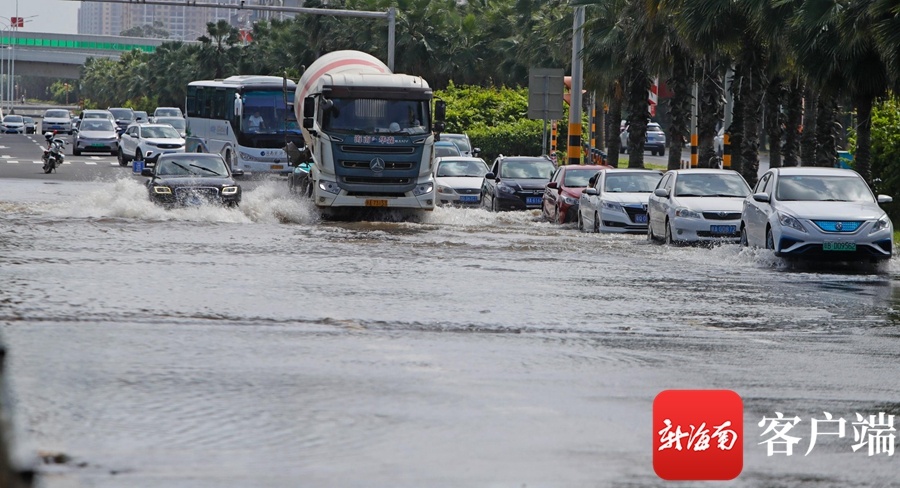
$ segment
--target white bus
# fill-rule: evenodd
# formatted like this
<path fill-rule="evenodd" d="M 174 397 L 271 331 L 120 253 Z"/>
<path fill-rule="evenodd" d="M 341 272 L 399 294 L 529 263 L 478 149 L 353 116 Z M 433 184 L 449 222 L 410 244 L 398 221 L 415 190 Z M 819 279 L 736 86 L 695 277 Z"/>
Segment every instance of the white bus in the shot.
<path fill-rule="evenodd" d="M 289 166 L 284 148 L 287 141 L 292 141 L 299 146 L 303 146 L 301 133 L 292 108 L 284 100 L 292 100 L 296 86 L 294 82 L 273 76 L 242 75 L 229 77 L 223 80 L 194 81 L 188 84 L 186 102 L 187 134 L 185 151 L 217 153 L 223 156 L 233 170 L 239 168 L 248 173 L 288 173 L 294 169 Z"/>

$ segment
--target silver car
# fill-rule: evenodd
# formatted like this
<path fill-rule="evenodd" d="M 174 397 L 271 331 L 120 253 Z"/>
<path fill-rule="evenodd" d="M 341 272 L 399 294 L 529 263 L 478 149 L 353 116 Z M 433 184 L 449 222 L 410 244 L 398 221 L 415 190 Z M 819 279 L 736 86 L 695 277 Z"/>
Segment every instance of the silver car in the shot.
<path fill-rule="evenodd" d="M 72 147 L 73 155 L 77 156 L 84 152 L 107 152 L 114 156 L 118 154 L 118 136 L 114 122 L 105 118 L 86 118 L 81 121 L 72 142 Z"/>
<path fill-rule="evenodd" d="M 591 180 L 590 185 L 582 192 L 579 202 L 578 229 L 586 231 L 620 233 L 647 233 L 648 221 L 647 210 L 649 198 L 662 177 L 662 172 L 650 170 L 632 169 L 605 169 L 598 172 Z"/>
<path fill-rule="evenodd" d="M 435 158 L 434 163 L 434 178 L 437 191 L 437 204 L 442 205 L 478 206 L 481 202 L 481 190 L 484 177 L 488 170 L 486 163 L 481 158 L 456 156 Z"/>
<path fill-rule="evenodd" d="M 740 231 L 742 245 L 769 248 L 779 257 L 833 261 L 875 261 L 891 259 L 893 224 L 878 204 L 891 203 L 892 197 L 885 195 L 875 196 L 861 176 L 853 170 L 834 168 L 793 167 L 769 169 L 760 179 L 752 195 L 744 200 Z"/>
<path fill-rule="evenodd" d="M 652 240 L 663 239 L 669 244 L 688 242 L 739 242 L 740 236 L 739 228 L 744 198 L 751 193 L 749 186 L 740 174 L 732 170 L 712 169 L 681 169 L 666 171 L 648 202 L 648 238 Z"/>

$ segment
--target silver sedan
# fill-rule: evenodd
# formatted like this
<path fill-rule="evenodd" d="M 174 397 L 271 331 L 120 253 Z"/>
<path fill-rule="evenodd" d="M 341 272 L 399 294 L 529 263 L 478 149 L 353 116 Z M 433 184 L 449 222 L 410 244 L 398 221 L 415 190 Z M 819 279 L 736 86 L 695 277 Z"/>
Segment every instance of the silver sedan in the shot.
<path fill-rule="evenodd" d="M 599 232 L 628 233 L 645 233 L 647 229 L 647 207 L 649 197 L 660 180 L 662 173 L 658 171 L 635 169 L 605 169 L 598 172 L 580 196 L 578 224 L 580 230 Z"/>
<path fill-rule="evenodd" d="M 741 222 L 741 244 L 771 249 L 778 257 L 831 261 L 877 261 L 890 259 L 892 254 L 892 222 L 878 204 L 891 203 L 892 197 L 885 195 L 875 196 L 861 176 L 850 169 L 798 167 L 794 168 L 774 168 L 765 173 L 758 183 L 753 194 L 745 199 Z"/>
<path fill-rule="evenodd" d="M 649 199 L 648 214 L 649 225 L 648 237 L 651 241 L 662 238 L 669 244 L 688 242 L 739 242 L 739 226 L 744 198 L 751 192 L 749 186 L 740 174 L 732 170 L 708 169 L 680 169 L 667 171 Z"/>

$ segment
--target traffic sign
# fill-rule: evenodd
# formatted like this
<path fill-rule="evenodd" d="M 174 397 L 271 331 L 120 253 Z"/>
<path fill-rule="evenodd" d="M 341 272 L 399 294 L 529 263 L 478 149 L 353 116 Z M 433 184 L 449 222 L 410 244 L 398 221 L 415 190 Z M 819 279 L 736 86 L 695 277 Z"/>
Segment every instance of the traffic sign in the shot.
<path fill-rule="evenodd" d="M 540 120 L 557 120 L 563 118 L 563 83 L 564 73 L 563 69 L 541 68 L 530 68 L 529 73 L 529 83 L 528 118 Z"/>

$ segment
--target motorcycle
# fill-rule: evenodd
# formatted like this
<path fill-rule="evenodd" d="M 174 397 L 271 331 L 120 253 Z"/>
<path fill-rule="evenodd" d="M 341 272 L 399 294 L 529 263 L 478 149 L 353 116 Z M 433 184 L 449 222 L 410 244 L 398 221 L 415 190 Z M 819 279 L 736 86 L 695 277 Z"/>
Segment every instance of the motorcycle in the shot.
<path fill-rule="evenodd" d="M 55 133 L 48 133 L 43 134 L 48 142 L 48 148 L 44 149 L 42 157 L 44 174 L 48 174 L 56 170 L 56 168 L 63 164 L 64 158 L 63 150 L 67 142 L 63 139 L 57 138 Z"/>

